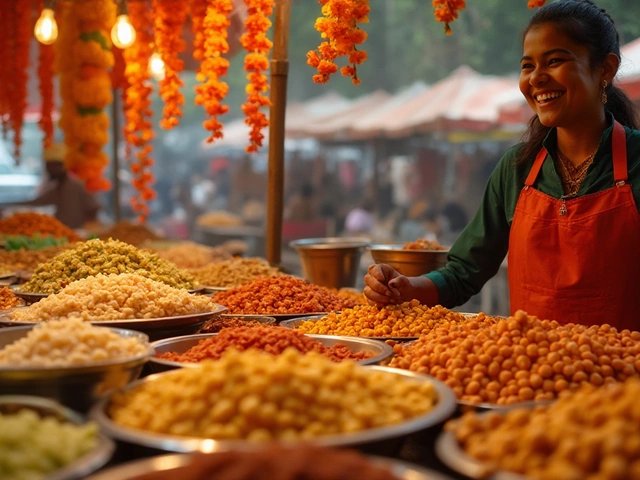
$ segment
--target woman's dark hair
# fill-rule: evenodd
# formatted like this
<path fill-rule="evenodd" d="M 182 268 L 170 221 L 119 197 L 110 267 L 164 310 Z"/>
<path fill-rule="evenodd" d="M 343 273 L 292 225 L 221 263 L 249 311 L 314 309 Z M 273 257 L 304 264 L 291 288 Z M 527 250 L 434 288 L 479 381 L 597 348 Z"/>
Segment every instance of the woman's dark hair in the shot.
<path fill-rule="evenodd" d="M 591 66 L 595 68 L 603 64 L 608 54 L 613 53 L 620 57 L 619 36 L 612 18 L 605 10 L 598 7 L 591 0 L 563 0 L 546 5 L 541 8 L 534 14 L 522 35 L 523 39 L 532 28 L 550 23 L 562 28 L 563 32 L 575 42 L 589 48 Z M 608 100 L 605 106 L 606 110 L 612 113 L 616 120 L 629 128 L 638 129 L 636 113 L 634 104 L 620 88 L 612 84 L 607 86 L 606 93 Z M 524 162 L 532 160 L 541 148 L 543 141 L 550 129 L 542 124 L 536 114 L 528 123 L 528 128 L 523 137 L 524 144 L 518 154 L 518 162 Z"/>

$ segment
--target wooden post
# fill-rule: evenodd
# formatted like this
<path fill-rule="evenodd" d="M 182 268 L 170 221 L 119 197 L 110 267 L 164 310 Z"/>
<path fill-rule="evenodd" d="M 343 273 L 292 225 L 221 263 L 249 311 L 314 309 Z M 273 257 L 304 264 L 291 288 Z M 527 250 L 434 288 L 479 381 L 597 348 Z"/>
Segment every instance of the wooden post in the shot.
<path fill-rule="evenodd" d="M 270 264 L 277 266 L 281 263 L 281 253 L 284 187 L 284 159 L 285 119 L 288 72 L 289 68 L 288 55 L 289 30 L 291 6 L 291 0 L 276 0 L 275 11 L 274 40 L 273 54 L 271 64 L 271 95 L 268 167 L 267 209 L 267 222 L 266 255 Z"/>
<path fill-rule="evenodd" d="M 112 137 L 113 159 L 113 197 L 114 219 L 116 223 L 120 221 L 121 217 L 120 204 L 120 180 L 118 175 L 119 171 L 119 153 L 118 149 L 120 133 L 119 110 L 118 106 L 119 94 L 117 89 L 113 89 L 112 116 Z"/>

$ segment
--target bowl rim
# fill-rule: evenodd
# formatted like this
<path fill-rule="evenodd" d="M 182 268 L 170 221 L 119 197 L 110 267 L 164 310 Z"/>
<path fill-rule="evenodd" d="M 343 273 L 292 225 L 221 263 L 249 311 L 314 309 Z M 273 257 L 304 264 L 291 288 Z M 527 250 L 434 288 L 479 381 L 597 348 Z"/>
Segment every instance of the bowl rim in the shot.
<path fill-rule="evenodd" d="M 376 366 L 359 366 L 364 369 L 385 372 L 430 383 L 437 394 L 438 400 L 430 411 L 404 422 L 347 434 L 338 434 L 315 437 L 309 441 L 316 445 L 340 447 L 371 443 L 405 436 L 439 424 L 450 418 L 456 408 L 456 398 L 452 389 L 442 382 L 432 377 L 410 371 L 375 365 Z M 176 453 L 199 451 L 207 451 L 218 446 L 230 448 L 236 448 L 248 444 L 247 440 L 219 440 L 176 436 L 153 433 L 143 430 L 118 425 L 107 415 L 106 410 L 114 393 L 131 390 L 145 383 L 156 381 L 163 376 L 175 374 L 176 370 L 152 375 L 131 383 L 125 387 L 111 392 L 96 403 L 90 411 L 89 417 L 97 422 L 106 434 L 117 440 Z M 293 444 L 299 441 L 282 441 L 281 444 Z"/>
<path fill-rule="evenodd" d="M 404 249 L 402 244 L 372 244 L 367 247 L 367 249 L 372 252 L 396 252 L 409 253 L 409 254 L 413 252 L 418 253 L 425 253 L 442 254 L 449 253 L 450 247 L 439 250 L 412 249 Z"/>
<path fill-rule="evenodd" d="M 340 248 L 365 248 L 371 244 L 371 240 L 365 237 L 316 237 L 314 238 L 306 238 L 293 240 L 289 242 L 289 246 L 296 249 L 322 250 L 326 250 Z"/>
<path fill-rule="evenodd" d="M 310 334 L 303 334 L 306 336 L 318 340 L 334 340 L 338 342 L 350 342 L 368 345 L 380 350 L 379 354 L 355 362 L 361 365 L 375 365 L 392 356 L 394 352 L 392 347 L 385 343 L 364 337 L 337 336 Z M 203 340 L 213 337 L 218 336 L 218 332 L 214 333 L 209 333 L 190 335 L 186 335 L 157 340 L 150 344 L 155 349 L 166 344 L 172 344 L 187 340 Z M 181 362 L 162 359 L 156 356 L 157 352 L 149 358 L 149 362 L 166 367 L 185 368 L 193 368 L 198 366 L 200 362 Z"/>
<path fill-rule="evenodd" d="M 9 375 L 29 374 L 44 373 L 47 377 L 52 375 L 57 376 L 68 374 L 77 374 L 90 373 L 103 370 L 110 367 L 117 366 L 134 366 L 147 361 L 147 359 L 155 354 L 155 350 L 150 343 L 148 334 L 129 329 L 109 327 L 99 327 L 108 329 L 124 338 L 137 338 L 143 345 L 147 347 L 145 353 L 130 357 L 93 362 L 78 365 L 54 366 L 49 367 L 43 366 L 22 366 L 0 365 L 0 383 L 2 378 Z M 14 327 L 0 328 L 0 337 L 3 336 L 3 332 L 8 332 L 31 331 L 37 324 L 32 325 L 22 325 Z"/>
<path fill-rule="evenodd" d="M 65 466 L 46 476 L 47 480 L 68 480 L 80 478 L 85 478 L 107 464 L 115 451 L 115 442 L 98 429 L 96 436 L 96 446 L 89 452 Z M 72 410 L 53 400 L 48 398 L 26 395 L 0 395 L 0 405 L 11 404 L 21 405 L 33 411 L 37 409 L 46 410 L 59 417 L 67 423 L 78 425 L 84 425 L 89 422 L 76 411 Z"/>
<path fill-rule="evenodd" d="M 140 474 L 155 472 L 165 472 L 187 466 L 192 456 L 198 452 L 187 452 L 185 453 L 172 453 L 130 461 L 93 474 L 85 480 L 109 480 L 113 478 L 120 480 L 135 480 Z M 448 476 L 405 461 L 394 458 L 363 454 L 369 461 L 387 467 L 400 480 L 450 480 Z M 206 453 L 215 453 L 222 452 L 228 449 L 217 447 Z"/>

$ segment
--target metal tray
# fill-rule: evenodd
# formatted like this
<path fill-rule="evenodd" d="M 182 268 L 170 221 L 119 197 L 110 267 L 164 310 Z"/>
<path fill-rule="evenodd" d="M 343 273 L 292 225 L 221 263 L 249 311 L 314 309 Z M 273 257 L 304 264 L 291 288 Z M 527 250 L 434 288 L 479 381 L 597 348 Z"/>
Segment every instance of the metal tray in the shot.
<path fill-rule="evenodd" d="M 16 412 L 25 408 L 34 411 L 41 417 L 55 417 L 59 420 L 78 425 L 84 424 L 85 420 L 77 413 L 49 399 L 37 397 L 16 395 L 0 396 L 0 412 L 5 414 Z M 115 449 L 115 443 L 102 433 L 98 433 L 97 444 L 95 448 L 87 454 L 64 467 L 47 476 L 47 480 L 73 480 L 83 478 L 102 467 L 109 461 Z"/>
<path fill-rule="evenodd" d="M 316 321 L 323 318 L 328 314 L 324 314 L 320 315 L 316 315 L 308 317 L 296 318 L 290 319 L 280 322 L 280 326 L 293 329 L 297 329 L 302 322 L 309 321 Z M 406 342 L 416 340 L 420 337 L 416 336 L 408 337 L 368 337 L 350 336 L 347 338 L 365 338 L 372 339 L 377 341 L 381 341 L 392 340 L 399 342 Z"/>
<path fill-rule="evenodd" d="M 373 356 L 357 362 L 362 365 L 376 365 L 393 355 L 393 349 L 385 343 L 374 340 L 362 338 L 315 335 L 306 335 L 329 347 L 340 344 L 344 345 L 352 351 L 356 353 L 364 351 L 372 354 Z M 191 335 L 171 338 L 157 341 L 152 344 L 155 350 L 155 355 L 171 352 L 179 353 L 183 353 L 192 347 L 197 345 L 201 341 L 211 337 L 216 337 L 218 333 Z M 199 363 L 191 363 L 166 360 L 154 356 L 149 359 L 149 367 L 155 372 L 160 372 L 185 367 L 197 367 Z"/>
<path fill-rule="evenodd" d="M 144 474 L 162 472 L 166 472 L 189 465 L 191 458 L 191 454 L 170 454 L 131 462 L 100 472 L 87 478 L 87 480 L 134 480 Z M 441 474 L 416 466 L 400 461 L 387 458 L 370 456 L 369 459 L 373 462 L 388 467 L 398 480 L 449 480 L 449 478 Z M 210 452 L 215 452 L 224 451 L 215 441 Z"/>
<path fill-rule="evenodd" d="M 395 375 L 432 383 L 438 397 L 438 402 L 430 411 L 409 421 L 393 425 L 370 429 L 354 433 L 316 437 L 308 440 L 317 445 L 337 447 L 352 447 L 365 445 L 392 439 L 403 438 L 409 435 L 440 424 L 450 417 L 456 409 L 455 394 L 447 385 L 431 377 L 408 371 L 379 366 L 362 367 L 364 368 L 391 373 Z M 92 409 L 90 415 L 110 437 L 128 443 L 164 451 L 181 453 L 198 451 L 209 452 L 214 445 L 224 448 L 244 448 L 249 442 L 240 440 L 232 441 L 218 441 L 194 437 L 185 437 L 160 434 L 121 426 L 112 421 L 106 412 L 111 397 L 102 398 Z M 132 383 L 123 389 L 130 390 L 144 383 L 156 381 L 164 375 L 171 375 L 172 371 L 153 375 Z"/>
<path fill-rule="evenodd" d="M 44 298 L 48 297 L 51 294 L 43 293 L 38 293 L 26 292 L 22 291 L 17 288 L 15 288 L 13 293 L 17 296 L 23 299 L 29 303 L 34 303 L 39 301 Z M 198 287 L 194 289 L 188 290 L 188 293 L 197 294 L 204 293 L 206 287 Z"/>
<path fill-rule="evenodd" d="M 321 317 L 326 315 L 330 312 L 311 312 L 307 313 L 281 314 L 254 314 L 232 313 L 219 315 L 224 318 L 228 316 L 231 317 L 243 316 L 252 317 L 268 317 L 275 318 L 277 323 L 280 324 L 287 320 L 304 318 L 311 317 Z"/>
<path fill-rule="evenodd" d="M 153 340 L 191 333 L 197 333 L 207 320 L 227 310 L 227 308 L 221 305 L 212 303 L 215 307 L 212 311 L 195 314 L 169 317 L 164 317 L 148 319 L 135 319 L 104 321 L 92 321 L 92 325 L 135 330 L 146 334 Z M 23 326 L 36 324 L 38 322 L 22 322 L 10 320 L 10 310 L 0 314 L 0 325 Z"/>
<path fill-rule="evenodd" d="M 438 437 L 435 444 L 435 450 L 438 457 L 445 465 L 460 474 L 472 479 L 479 480 L 489 478 L 492 480 L 526 480 L 528 478 L 519 474 L 505 471 L 495 471 L 487 465 L 471 457 L 462 449 L 453 432 L 445 430 L 443 430 Z"/>

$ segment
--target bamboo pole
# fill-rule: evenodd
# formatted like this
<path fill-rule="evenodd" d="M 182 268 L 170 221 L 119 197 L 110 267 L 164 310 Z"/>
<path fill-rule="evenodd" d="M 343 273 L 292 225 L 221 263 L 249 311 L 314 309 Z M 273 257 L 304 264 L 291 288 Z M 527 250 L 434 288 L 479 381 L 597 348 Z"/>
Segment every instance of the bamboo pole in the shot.
<path fill-rule="evenodd" d="M 281 263 L 281 252 L 284 186 L 284 157 L 285 119 L 288 72 L 289 68 L 288 55 L 289 30 L 291 6 L 291 0 L 276 0 L 275 11 L 274 38 L 273 54 L 271 64 L 271 95 L 268 167 L 267 209 L 267 222 L 266 255 L 270 264 L 277 266 Z"/>

